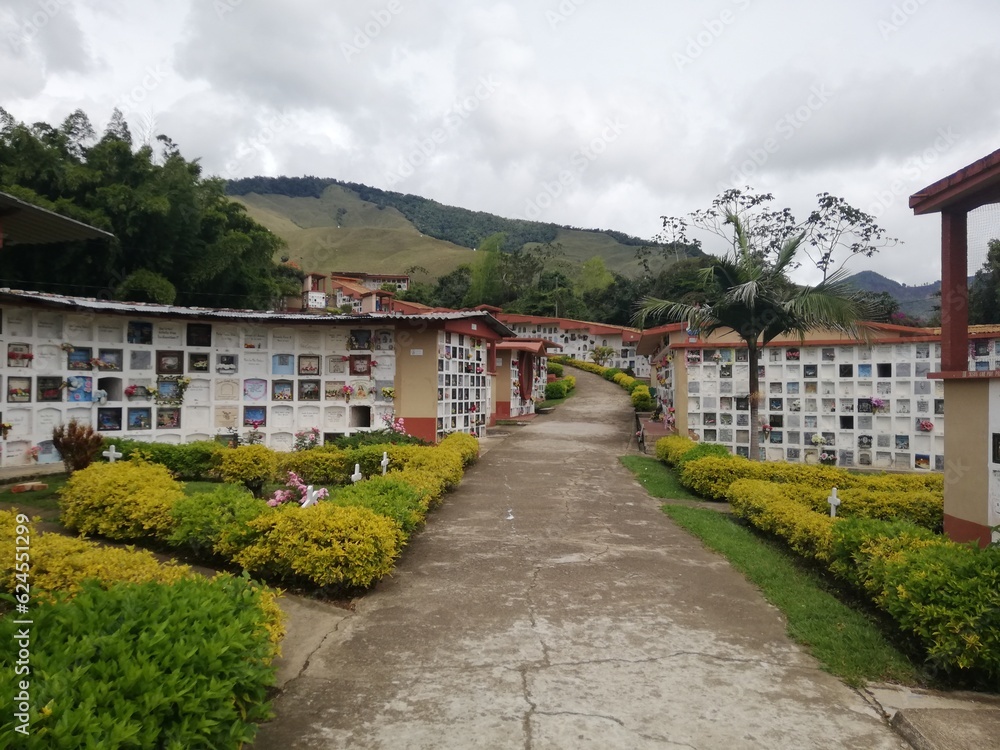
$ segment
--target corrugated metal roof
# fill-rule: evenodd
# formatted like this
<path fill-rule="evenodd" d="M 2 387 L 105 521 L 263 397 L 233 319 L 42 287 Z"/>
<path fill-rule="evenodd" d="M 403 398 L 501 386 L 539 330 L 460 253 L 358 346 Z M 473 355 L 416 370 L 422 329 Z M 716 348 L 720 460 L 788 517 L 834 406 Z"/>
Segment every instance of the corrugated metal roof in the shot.
<path fill-rule="evenodd" d="M 91 239 L 112 239 L 113 235 L 105 231 L 26 202 L 6 193 L 0 192 L 0 231 L 2 238 L 0 245 L 7 246 L 38 244 L 48 244 Z"/>
<path fill-rule="evenodd" d="M 286 313 L 270 311 L 175 306 L 152 303 L 128 302 L 66 296 L 41 292 L 0 288 L 0 302 L 22 302 L 50 307 L 104 313 L 193 318 L 203 318 L 308 324 L 368 323 L 382 321 L 469 320 L 482 320 L 501 336 L 514 337 L 514 332 L 488 313 L 475 311 L 434 312 L 414 314 L 379 312 L 342 315 L 295 313 Z"/>

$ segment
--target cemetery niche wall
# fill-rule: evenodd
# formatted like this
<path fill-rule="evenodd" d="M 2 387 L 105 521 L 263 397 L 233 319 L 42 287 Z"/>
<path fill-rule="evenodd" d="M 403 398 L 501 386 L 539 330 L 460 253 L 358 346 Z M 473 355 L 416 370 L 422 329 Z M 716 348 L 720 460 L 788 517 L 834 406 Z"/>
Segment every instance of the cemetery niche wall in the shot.
<path fill-rule="evenodd" d="M 749 363 L 746 350 L 734 337 L 718 336 L 704 340 L 675 324 L 647 331 L 638 351 L 651 354 L 654 384 L 661 404 L 675 407 L 677 430 L 700 441 L 723 444 L 735 454 L 749 457 L 754 449 L 765 460 L 833 464 L 849 468 L 870 468 L 917 471 L 944 469 L 945 405 L 943 384 L 928 377 L 940 368 L 941 346 L 938 330 L 877 326 L 870 342 L 853 341 L 832 332 L 818 332 L 802 341 L 792 338 L 776 341 L 763 349 L 758 366 L 760 426 L 750 425 Z M 995 368 L 1000 357 L 1000 337 L 991 340 L 985 332 L 969 346 L 970 369 Z"/>
<path fill-rule="evenodd" d="M 397 348 L 413 340 L 414 331 L 428 331 L 442 340 L 453 335 L 448 328 L 479 329 L 468 341 L 481 376 L 489 350 L 510 331 L 486 312 L 438 314 L 432 317 L 377 314 L 343 316 L 215 310 L 110 302 L 0 289 L 0 345 L 6 352 L 0 377 L 0 423 L 5 424 L 0 466 L 19 466 L 60 461 L 50 442 L 53 428 L 74 419 L 108 436 L 168 443 L 218 439 L 227 443 L 252 431 L 261 434 L 264 443 L 278 450 L 292 450 L 295 432 L 318 427 L 326 439 L 384 427 L 387 419 L 408 416 L 394 400 L 398 391 L 408 391 L 409 403 L 439 414 L 459 400 L 448 397 L 441 407 L 436 384 L 407 379 L 398 365 Z M 462 419 L 448 420 L 423 438 L 433 440 L 455 430 L 479 434 L 490 412 L 485 378 L 471 412 L 462 409 Z M 435 363 L 434 350 L 409 349 L 408 361 Z"/>

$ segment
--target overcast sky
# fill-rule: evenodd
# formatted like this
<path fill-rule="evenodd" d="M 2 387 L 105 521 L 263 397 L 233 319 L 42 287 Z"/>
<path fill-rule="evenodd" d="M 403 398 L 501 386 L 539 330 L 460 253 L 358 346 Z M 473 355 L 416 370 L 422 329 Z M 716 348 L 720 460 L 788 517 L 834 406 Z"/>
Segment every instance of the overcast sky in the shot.
<path fill-rule="evenodd" d="M 19 120 L 57 123 L 78 107 L 102 130 L 116 105 L 125 112 L 137 140 L 168 133 L 187 158 L 199 157 L 207 173 L 229 177 L 309 174 L 359 182 L 496 214 L 655 236 L 663 216 L 704 208 L 725 187 L 752 185 L 803 216 L 825 190 L 871 213 L 904 244 L 851 264 L 913 284 L 939 279 L 939 217 L 914 217 L 906 204 L 911 193 L 1000 147 L 1000 7 L 995 0 L 725 0 L 686 3 L 675 0 L 344 1 L 184 0 L 6 0 L 0 12 L 0 104 Z M 1000 217 L 975 234 L 1000 235 Z M 985 252 L 970 250 L 978 267 Z M 706 238 L 705 250 L 723 249 Z"/>

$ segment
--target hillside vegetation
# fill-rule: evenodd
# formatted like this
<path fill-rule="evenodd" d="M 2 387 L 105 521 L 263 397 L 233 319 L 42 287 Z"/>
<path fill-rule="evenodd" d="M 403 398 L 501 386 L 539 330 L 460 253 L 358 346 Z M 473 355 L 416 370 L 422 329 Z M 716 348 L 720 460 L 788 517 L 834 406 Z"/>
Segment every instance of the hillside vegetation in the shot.
<path fill-rule="evenodd" d="M 470 251 L 492 235 L 504 234 L 502 249 L 507 252 L 550 245 L 556 247 L 571 267 L 600 256 L 609 270 L 635 277 L 642 269 L 635 250 L 652 243 L 612 230 L 584 229 L 496 216 L 492 214 L 444 205 L 429 199 L 326 178 L 304 177 L 253 177 L 228 182 L 227 193 L 247 207 L 249 215 L 287 241 L 289 257 L 308 270 L 356 270 L 403 272 L 413 266 L 426 267 L 435 278 L 473 260 Z M 679 257 L 699 256 L 703 253 L 694 248 L 685 248 Z M 656 262 L 654 268 L 663 267 L 664 261 Z"/>

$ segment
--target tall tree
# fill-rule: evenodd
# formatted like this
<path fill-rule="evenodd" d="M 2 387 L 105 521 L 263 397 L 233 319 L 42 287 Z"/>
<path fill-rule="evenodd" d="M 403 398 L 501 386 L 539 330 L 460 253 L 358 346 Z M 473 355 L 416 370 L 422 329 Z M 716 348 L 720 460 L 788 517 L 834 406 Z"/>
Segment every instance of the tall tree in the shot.
<path fill-rule="evenodd" d="M 707 297 L 705 305 L 650 298 L 644 300 L 635 318 L 641 325 L 653 318 L 669 322 L 684 322 L 704 336 L 720 331 L 733 331 L 746 344 L 748 352 L 750 417 L 754 438 L 751 459 L 758 460 L 761 429 L 759 414 L 760 393 L 758 368 L 761 349 L 780 334 L 796 333 L 802 337 L 811 329 L 829 328 L 864 338 L 864 332 L 860 322 L 868 313 L 858 293 L 844 282 L 844 273 L 840 271 L 827 275 L 823 282 L 813 287 L 797 285 L 789 280 L 788 273 L 795 263 L 804 238 L 803 234 L 786 236 L 771 258 L 772 239 L 763 233 L 749 234 L 741 217 L 733 213 L 726 215 L 726 223 L 731 227 L 733 250 L 702 271 Z M 764 241 L 766 247 L 754 246 L 754 236 Z"/>
<path fill-rule="evenodd" d="M 969 291 L 969 324 L 979 324 L 1000 323 L 1000 239 L 991 239 L 988 244 L 987 257 L 982 268 L 977 271 Z"/>
<path fill-rule="evenodd" d="M 870 257 L 882 247 L 895 245 L 899 240 L 887 236 L 885 231 L 875 223 L 874 217 L 850 205 L 842 198 L 821 192 L 817 197 L 817 205 L 804 221 L 797 221 L 789 208 L 773 208 L 773 195 L 748 189 L 728 189 L 716 197 L 708 208 L 695 211 L 684 217 L 663 217 L 663 231 L 657 239 L 665 248 L 690 243 L 700 248 L 700 240 L 689 241 L 687 235 L 689 226 L 711 233 L 729 242 L 732 251 L 738 251 L 738 242 L 731 230 L 731 216 L 738 219 L 751 251 L 773 259 L 779 254 L 789 239 L 800 237 L 801 251 L 821 273 L 824 280 L 837 272 L 855 256 Z"/>
<path fill-rule="evenodd" d="M 161 136 L 162 153 L 157 156 L 147 144 L 134 148 L 127 124 L 117 110 L 99 140 L 85 113 L 77 110 L 56 129 L 42 122 L 28 126 L 0 111 L 0 189 L 34 203 L 113 232 L 114 240 L 64 244 L 41 253 L 5 253 L 0 256 L 0 275 L 8 285 L 87 296 L 133 295 L 138 278 L 146 294 L 150 279 L 161 277 L 177 290 L 177 304 L 234 307 L 267 307 L 289 287 L 289 280 L 279 269 L 273 258 L 282 241 L 248 216 L 242 206 L 226 198 L 222 180 L 203 178 L 198 160 L 185 160 L 174 141 Z M 163 297 L 166 287 L 156 283 L 156 295 Z"/>

